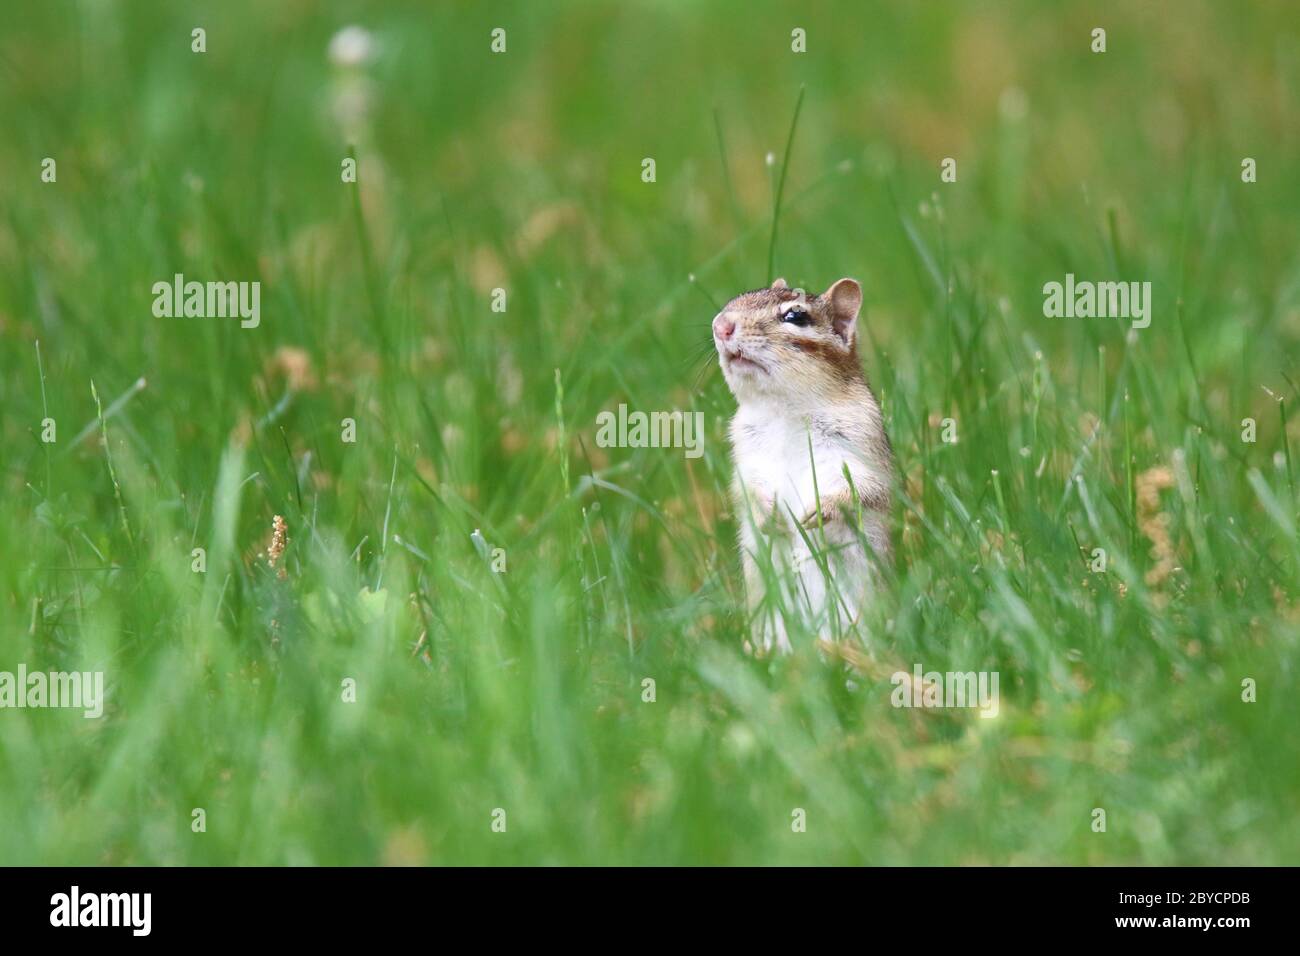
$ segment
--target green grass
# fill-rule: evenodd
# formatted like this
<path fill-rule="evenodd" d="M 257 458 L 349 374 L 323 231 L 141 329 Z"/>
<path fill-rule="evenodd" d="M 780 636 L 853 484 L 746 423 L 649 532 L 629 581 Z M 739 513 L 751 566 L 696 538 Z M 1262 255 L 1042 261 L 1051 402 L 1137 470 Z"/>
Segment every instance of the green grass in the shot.
<path fill-rule="evenodd" d="M 0 864 L 507 863 L 1239 864 L 1300 862 L 1300 539 L 1296 536 L 1300 313 L 1300 44 L 1287 3 L 877 3 L 806 12 L 772 3 L 365 4 L 97 3 L 27 3 L 0 28 L 0 669 L 103 669 L 110 691 L 103 720 L 61 710 L 0 710 Z M 864 284 L 863 354 L 900 460 L 897 579 L 859 640 L 879 668 L 999 671 L 1001 715 L 893 709 L 887 676 L 851 675 L 807 646 L 778 661 L 747 658 L 725 426 L 734 404 L 710 356 L 709 323 L 719 302 L 767 280 L 775 272 L 811 289 L 851 274 Z M 1041 288 L 1066 274 L 1153 282 L 1153 325 L 1129 337 L 1124 321 L 1044 318 Z M 262 282 L 262 322 L 153 318 L 151 285 L 174 275 Z M 595 447 L 595 417 L 618 406 L 706 412 L 705 453 Z M 381 50 L 363 74 L 331 67 L 325 48 L 352 21 L 371 29 Z M 260 558 L 278 513 L 289 525 L 282 577 Z M 311 374 L 292 382 L 276 354 L 298 348 Z M 355 148 L 360 185 L 340 183 L 340 162 Z M 495 575 L 471 533 L 507 556 Z M 1088 52 L 1092 27 L 1108 28 L 1108 52 Z M 944 156 L 958 158 L 958 182 L 939 183 Z M 789 52 L 793 27 L 808 30 L 808 54 Z M 508 29 L 508 53 L 488 52 L 495 26 Z M 1242 157 L 1258 160 L 1258 183 L 1240 182 Z M 192 27 L 206 27 L 208 53 L 190 52 Z M 57 159 L 57 183 L 40 182 L 43 157 Z M 1089 571 L 1092 548 L 1107 550 L 1107 572 Z M 942 419 L 955 418 L 959 442 L 941 442 Z M 657 183 L 641 182 L 642 158 L 656 159 Z M 1244 677 L 1258 681 L 1258 702 L 1241 702 Z M 192 548 L 206 548 L 206 574 L 191 571 Z"/>

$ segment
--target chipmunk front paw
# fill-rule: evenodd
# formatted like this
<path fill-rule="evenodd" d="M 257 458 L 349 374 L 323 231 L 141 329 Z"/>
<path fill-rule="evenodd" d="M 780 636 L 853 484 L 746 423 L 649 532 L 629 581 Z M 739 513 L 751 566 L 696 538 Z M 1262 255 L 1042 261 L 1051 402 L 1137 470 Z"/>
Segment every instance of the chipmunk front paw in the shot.
<path fill-rule="evenodd" d="M 856 521 L 855 513 L 861 505 L 851 494 L 836 494 L 821 500 L 819 509 L 815 507 L 808 512 L 801 521 L 804 528 L 809 529 L 836 522 L 847 522 L 853 525 Z"/>

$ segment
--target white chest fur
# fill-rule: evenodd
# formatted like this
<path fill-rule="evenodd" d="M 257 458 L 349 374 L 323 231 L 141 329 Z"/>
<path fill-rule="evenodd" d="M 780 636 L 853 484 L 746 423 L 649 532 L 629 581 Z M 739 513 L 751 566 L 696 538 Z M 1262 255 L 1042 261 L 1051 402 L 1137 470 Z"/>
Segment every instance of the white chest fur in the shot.
<path fill-rule="evenodd" d="M 864 451 L 830 428 L 809 417 L 780 413 L 769 406 L 741 405 L 732 423 L 732 440 L 737 474 L 747 493 L 778 504 L 783 513 L 787 507 L 801 518 L 816 508 L 817 501 L 846 488 L 844 472 L 846 466 L 858 486 L 869 470 Z"/>

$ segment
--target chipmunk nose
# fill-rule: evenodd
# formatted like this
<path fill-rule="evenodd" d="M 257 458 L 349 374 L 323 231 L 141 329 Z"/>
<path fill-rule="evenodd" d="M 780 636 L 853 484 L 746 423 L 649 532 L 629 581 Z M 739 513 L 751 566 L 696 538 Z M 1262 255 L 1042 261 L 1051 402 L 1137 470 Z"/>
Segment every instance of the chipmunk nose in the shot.
<path fill-rule="evenodd" d="M 728 318 L 720 314 L 713 321 L 713 330 L 716 337 L 721 341 L 726 341 L 731 337 L 735 330 L 735 322 Z"/>

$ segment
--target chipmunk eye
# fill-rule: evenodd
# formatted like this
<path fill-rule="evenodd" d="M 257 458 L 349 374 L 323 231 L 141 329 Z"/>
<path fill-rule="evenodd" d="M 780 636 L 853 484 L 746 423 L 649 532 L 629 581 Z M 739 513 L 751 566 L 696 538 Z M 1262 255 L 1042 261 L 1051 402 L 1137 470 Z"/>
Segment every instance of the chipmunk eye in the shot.
<path fill-rule="evenodd" d="M 792 309 L 784 314 L 784 321 L 800 327 L 807 326 L 810 322 L 810 318 L 807 312 L 801 309 Z"/>

